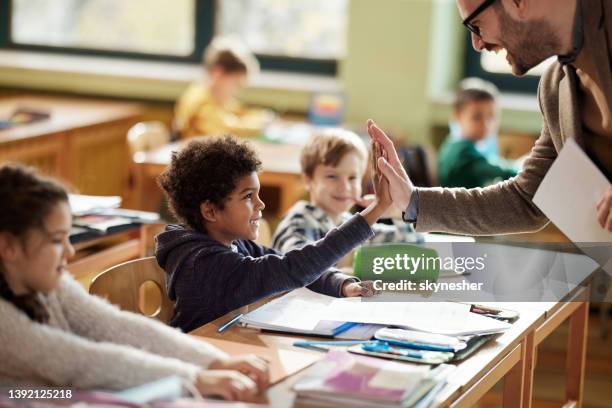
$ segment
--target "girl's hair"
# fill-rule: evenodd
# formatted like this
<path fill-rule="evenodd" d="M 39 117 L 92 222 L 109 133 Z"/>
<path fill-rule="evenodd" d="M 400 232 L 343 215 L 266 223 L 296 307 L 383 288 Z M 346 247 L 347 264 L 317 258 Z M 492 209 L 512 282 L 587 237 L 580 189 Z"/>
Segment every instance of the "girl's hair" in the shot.
<path fill-rule="evenodd" d="M 11 163 L 0 166 L 0 232 L 8 232 L 19 238 L 24 238 L 29 230 L 42 227 L 44 219 L 58 202 L 68 200 L 67 192 L 61 184 L 53 179 L 41 175 L 34 169 L 20 164 Z"/>

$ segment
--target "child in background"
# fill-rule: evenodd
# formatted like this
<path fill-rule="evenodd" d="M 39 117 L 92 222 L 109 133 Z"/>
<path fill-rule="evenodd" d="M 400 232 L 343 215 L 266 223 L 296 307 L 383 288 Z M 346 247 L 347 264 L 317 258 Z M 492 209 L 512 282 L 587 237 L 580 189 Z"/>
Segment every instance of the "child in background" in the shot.
<path fill-rule="evenodd" d="M 301 151 L 301 167 L 303 178 L 310 195 L 310 202 L 300 201 L 289 210 L 278 226 L 273 237 L 273 247 L 283 253 L 318 240 L 325 236 L 329 231 L 351 218 L 349 210 L 356 203 L 362 204 L 362 181 L 368 160 L 368 151 L 363 141 L 355 133 L 340 129 L 329 129 L 311 137 Z M 390 225 L 377 223 L 372 226 L 375 236 L 368 241 L 372 243 L 393 242 L 423 242 L 422 236 L 414 232 L 411 224 L 401 221 Z"/>
<path fill-rule="evenodd" d="M 272 119 L 272 114 L 268 111 L 244 107 L 235 99 L 246 83 L 248 78 L 256 75 L 259 70 L 259 64 L 254 55 L 242 44 L 236 40 L 229 38 L 215 38 L 204 52 L 203 63 L 207 75 L 205 80 L 191 84 L 176 103 L 174 125 L 181 138 L 189 138 L 194 136 L 232 134 L 239 136 L 254 136 L 260 134 L 262 130 Z"/>
<path fill-rule="evenodd" d="M 461 136 L 457 137 L 449 135 L 441 147 L 438 157 L 438 176 L 440 185 L 446 187 L 464 187 L 468 188 L 481 187 L 515 176 L 518 172 L 516 168 L 496 160 L 494 156 L 483 153 L 478 145 L 486 142 L 488 137 L 495 131 L 497 122 L 497 110 L 494 92 L 484 87 L 465 87 L 458 92 L 454 105 L 454 120 Z"/>
<path fill-rule="evenodd" d="M 255 153 L 248 144 L 227 136 L 206 138 L 192 141 L 181 151 L 173 155 L 169 168 L 160 176 L 159 183 L 167 195 L 172 212 L 185 225 L 170 225 L 156 237 L 156 256 L 159 264 L 168 274 L 168 292 L 171 299 L 176 301 L 171 325 L 189 331 L 231 311 L 269 296 L 304 286 L 330 296 L 363 296 L 373 294 L 372 282 L 362 282 L 329 268 L 353 248 L 371 237 L 373 233 L 370 227 L 391 205 L 387 182 L 378 173 L 374 180 L 377 197 L 366 209 L 326 235 L 322 240 L 286 254 L 255 244 L 264 205 L 258 196 L 260 187 L 257 172 L 261 164 Z"/>
<path fill-rule="evenodd" d="M 120 310 L 97 297 L 88 294 L 66 271 L 67 259 L 75 252 L 69 241 L 71 215 L 66 191 L 54 180 L 40 176 L 30 169 L 17 165 L 0 166 L 0 345 L 0 384 L 33 387 L 51 386 L 81 389 L 120 390 L 140 385 L 174 374 L 194 383 L 202 394 L 242 400 L 250 398 L 256 391 L 268 387 L 268 364 L 255 356 L 230 357 L 213 346 L 170 328 L 155 320 Z"/>

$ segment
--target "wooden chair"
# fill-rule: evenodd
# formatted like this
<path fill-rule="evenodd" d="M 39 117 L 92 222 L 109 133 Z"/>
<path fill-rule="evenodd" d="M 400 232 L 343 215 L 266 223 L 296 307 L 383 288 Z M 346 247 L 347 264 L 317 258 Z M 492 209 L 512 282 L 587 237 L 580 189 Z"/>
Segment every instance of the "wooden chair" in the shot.
<path fill-rule="evenodd" d="M 171 136 L 170 132 L 164 123 L 157 121 L 138 122 L 128 130 L 127 137 L 128 143 L 132 156 L 140 152 L 145 152 L 162 146 L 170 142 Z"/>
<path fill-rule="evenodd" d="M 107 298 L 109 302 L 118 306 L 122 309 L 152 317 L 165 323 L 169 322 L 172 315 L 174 303 L 168 298 L 165 281 L 165 272 L 158 266 L 154 257 L 147 257 L 123 263 L 106 270 L 95 277 L 92 282 L 89 290 L 90 294 L 96 295 Z"/>

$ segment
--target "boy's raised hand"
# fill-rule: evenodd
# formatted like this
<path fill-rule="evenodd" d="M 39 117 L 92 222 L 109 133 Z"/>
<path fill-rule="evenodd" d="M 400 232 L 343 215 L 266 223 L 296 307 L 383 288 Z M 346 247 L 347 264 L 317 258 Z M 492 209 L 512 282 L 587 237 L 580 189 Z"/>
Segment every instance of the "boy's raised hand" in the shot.
<path fill-rule="evenodd" d="M 383 153 L 377 160 L 377 166 L 388 181 L 389 183 L 389 192 L 395 206 L 399 210 L 404 211 L 409 205 L 414 187 L 403 166 L 391 140 L 371 119 L 367 121 L 368 133 L 373 142 L 379 144 L 382 149 Z"/>
<path fill-rule="evenodd" d="M 372 163 L 372 179 L 375 192 L 375 196 L 381 206 L 388 208 L 392 205 L 392 198 L 390 194 L 390 187 L 387 179 L 381 171 L 380 161 L 386 160 L 386 155 L 378 142 L 374 141 L 373 140 L 372 145 L 373 158 Z"/>

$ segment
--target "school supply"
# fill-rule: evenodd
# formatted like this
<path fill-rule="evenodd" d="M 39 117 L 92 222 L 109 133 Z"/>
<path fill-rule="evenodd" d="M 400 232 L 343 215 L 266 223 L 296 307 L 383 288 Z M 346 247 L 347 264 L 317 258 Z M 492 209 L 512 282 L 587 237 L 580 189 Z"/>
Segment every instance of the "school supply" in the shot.
<path fill-rule="evenodd" d="M 343 320 L 320 319 L 319 317 L 335 298 L 316 293 L 306 288 L 302 288 L 293 291 L 266 304 L 252 312 L 245 315 L 240 319 L 240 324 L 244 327 L 270 331 L 315 336 L 333 337 L 341 339 L 362 340 L 370 340 L 376 331 L 385 326 L 376 324 L 365 324 Z"/>
<path fill-rule="evenodd" d="M 427 350 L 451 352 L 455 352 L 466 348 L 467 344 L 458 337 L 410 330 L 391 328 L 385 328 L 375 332 L 375 338 L 387 342 L 409 348 L 423 350 Z"/>
<path fill-rule="evenodd" d="M 509 328 L 511 324 L 469 312 L 470 305 L 448 302 L 399 302 L 387 303 L 371 301 L 364 301 L 360 298 L 335 298 L 316 293 L 304 288 L 300 288 L 270 302 L 243 317 L 240 322 L 248 327 L 294 333 L 309 334 L 318 333 L 321 328 L 319 324 L 324 321 L 337 322 L 355 322 L 385 326 L 397 326 L 410 329 L 453 336 L 475 334 L 485 334 L 503 332 Z"/>
<path fill-rule="evenodd" d="M 118 208 L 121 204 L 122 200 L 120 196 L 95 196 L 89 195 L 69 194 L 69 202 L 72 214 L 77 216 L 80 215 L 91 214 L 103 209 L 107 209 Z"/>
<path fill-rule="evenodd" d="M 295 348 L 290 345 L 281 344 L 277 341 L 277 337 L 272 335 L 259 334 L 257 343 L 253 344 L 248 342 L 237 342 L 210 337 L 202 338 L 207 342 L 220 349 L 231 356 L 247 354 L 254 354 L 269 361 L 270 365 L 270 380 L 271 384 L 275 384 L 313 364 L 320 359 L 321 354 Z"/>
<path fill-rule="evenodd" d="M 368 342 L 371 340 L 342 340 L 320 341 L 311 341 L 302 340 L 293 342 L 293 346 L 327 352 L 331 347 L 342 347 L 347 346 L 360 345 Z"/>
<path fill-rule="evenodd" d="M 502 309 L 484 305 L 476 304 L 470 304 L 470 312 L 478 314 L 495 319 L 510 322 L 512 322 L 519 318 L 519 313 L 515 311 L 506 309 Z"/>
<path fill-rule="evenodd" d="M 239 314 L 226 323 L 219 327 L 217 331 L 218 333 L 222 333 L 230 327 L 239 322 L 239 320 L 245 315 L 241 313 L 242 314 Z"/>
<path fill-rule="evenodd" d="M 297 403 L 334 406 L 369 407 L 410 407 L 423 397 L 436 385 L 436 381 L 443 381 L 437 377 L 446 367 L 432 370 L 427 366 L 403 364 L 352 354 L 345 351 L 331 350 L 318 362 L 306 371 L 293 387 L 297 394 Z"/>
<path fill-rule="evenodd" d="M 453 352 L 443 351 L 418 350 L 390 343 L 385 341 L 373 340 L 349 347 L 348 351 L 353 353 L 367 355 L 375 357 L 419 363 L 436 365 L 452 361 L 455 355 Z"/>
<path fill-rule="evenodd" d="M 364 245 L 358 248 L 355 252 L 353 267 L 354 275 L 363 280 L 372 280 L 381 279 L 385 282 L 399 282 L 403 280 L 409 280 L 413 282 L 424 281 L 437 282 L 441 268 L 437 250 L 422 246 L 399 243 L 386 243 L 382 244 Z"/>
<path fill-rule="evenodd" d="M 597 203 L 603 197 L 610 185 L 608 179 L 586 154 L 573 138 L 568 138 L 559 154 L 541 182 L 532 200 L 544 214 L 578 247 L 587 255 L 597 262 L 605 271 L 612 275 L 612 257 L 609 246 L 612 241 L 612 232 L 606 230 L 597 221 Z"/>

